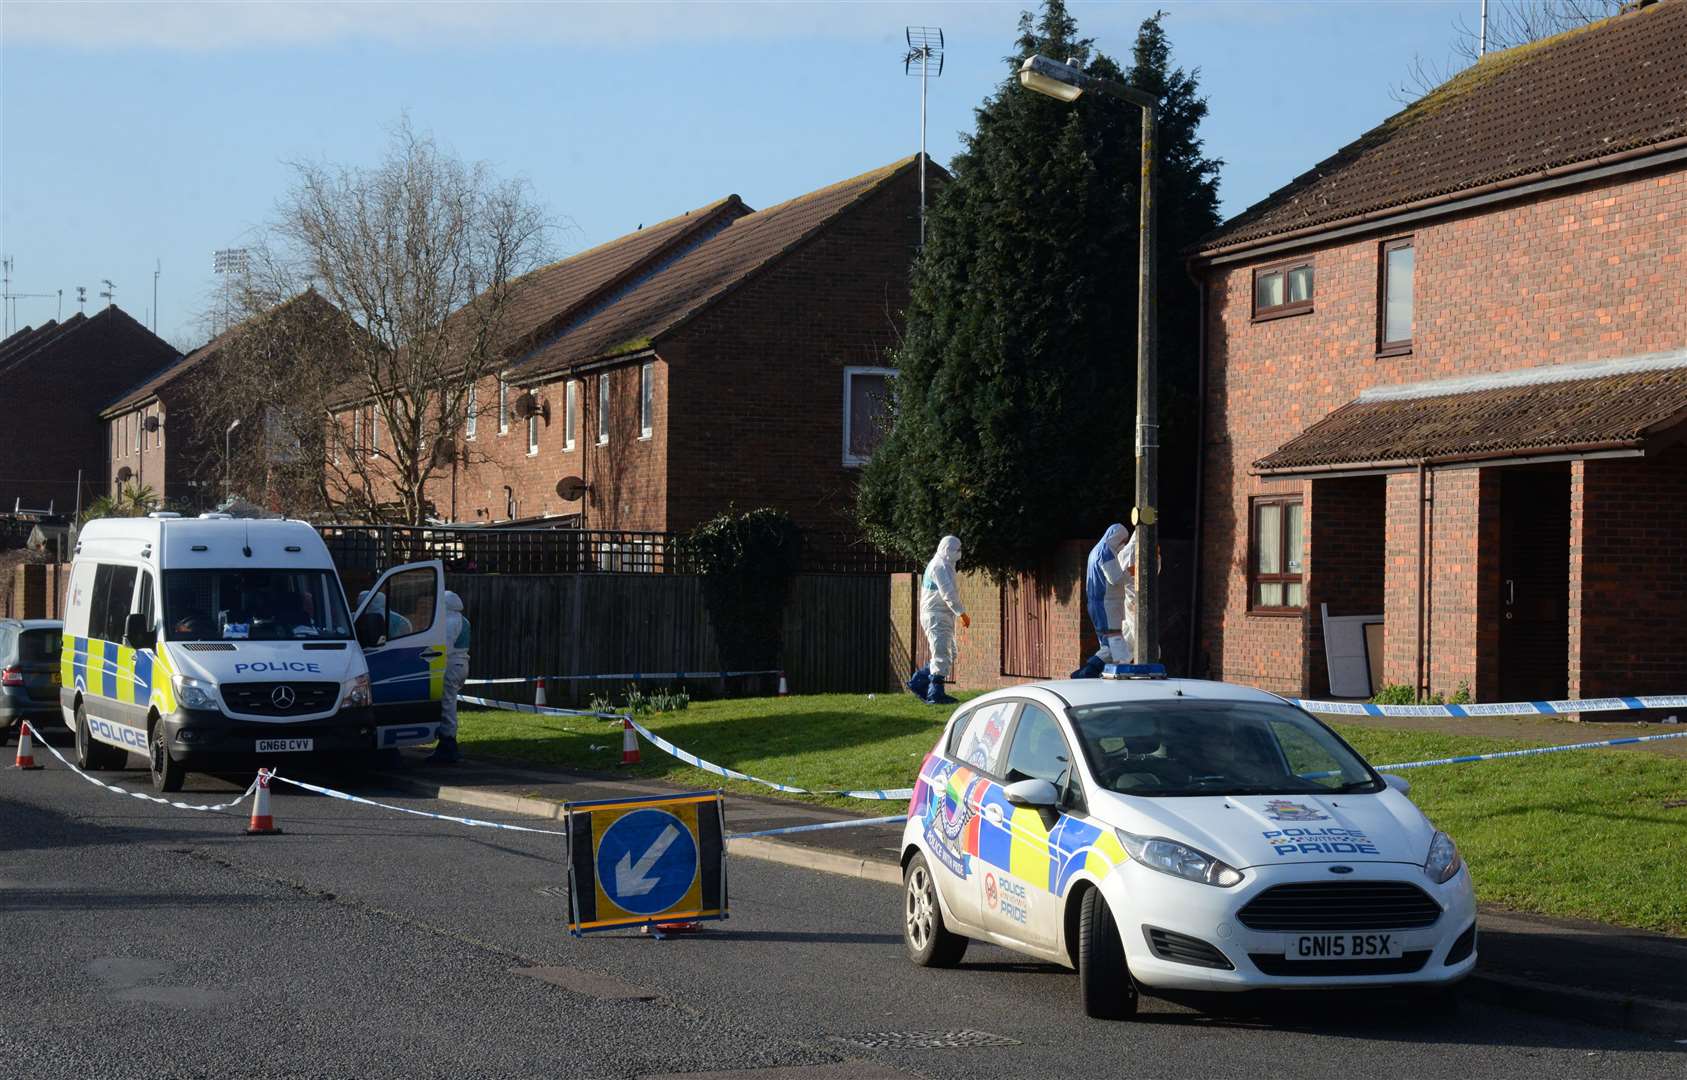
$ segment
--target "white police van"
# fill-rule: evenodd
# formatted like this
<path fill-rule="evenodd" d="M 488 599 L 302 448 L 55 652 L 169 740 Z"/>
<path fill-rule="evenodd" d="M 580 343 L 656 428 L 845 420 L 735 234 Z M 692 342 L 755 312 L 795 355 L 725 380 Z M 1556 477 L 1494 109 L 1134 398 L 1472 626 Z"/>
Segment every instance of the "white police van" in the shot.
<path fill-rule="evenodd" d="M 121 768 L 129 751 L 147 756 L 155 790 L 179 791 L 187 771 L 235 770 L 313 755 L 341 759 L 434 740 L 446 659 L 443 565 L 436 561 L 397 566 L 380 577 L 354 619 L 332 560 L 316 529 L 301 521 L 235 519 L 219 514 L 192 519 L 159 512 L 148 517 L 92 520 L 82 530 L 76 547 L 64 622 L 60 701 L 67 725 L 74 733 L 78 764 L 85 769 Z"/>

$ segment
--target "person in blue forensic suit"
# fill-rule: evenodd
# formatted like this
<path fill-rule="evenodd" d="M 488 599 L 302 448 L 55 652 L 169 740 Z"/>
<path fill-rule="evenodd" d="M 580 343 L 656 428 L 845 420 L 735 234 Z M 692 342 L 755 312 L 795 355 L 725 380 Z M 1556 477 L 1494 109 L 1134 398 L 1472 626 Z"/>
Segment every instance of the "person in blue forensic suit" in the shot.
<path fill-rule="evenodd" d="M 447 661 L 441 703 L 441 721 L 438 727 L 438 743 L 433 753 L 426 759 L 429 764 L 454 764 L 462 760 L 457 742 L 457 708 L 458 698 L 468 675 L 471 626 L 464 613 L 464 601 L 454 592 L 448 591 L 443 595 L 446 615 Z"/>
<path fill-rule="evenodd" d="M 954 704 L 957 700 L 945 693 L 945 684 L 952 679 L 957 652 L 955 624 L 958 619 L 962 627 L 969 627 L 971 621 L 960 600 L 955 577 L 955 567 L 961 554 L 961 541 L 955 536 L 944 536 L 922 578 L 920 606 L 920 622 L 928 642 L 931 658 L 929 665 L 914 672 L 907 684 L 911 691 L 930 704 Z"/>
<path fill-rule="evenodd" d="M 1072 674 L 1072 678 L 1098 678 L 1107 663 L 1131 664 L 1135 662 L 1134 618 L 1135 614 L 1135 595 L 1133 577 L 1137 555 L 1136 537 L 1121 523 L 1113 523 L 1088 555 L 1085 579 L 1086 606 L 1099 642 L 1099 650 Z"/>

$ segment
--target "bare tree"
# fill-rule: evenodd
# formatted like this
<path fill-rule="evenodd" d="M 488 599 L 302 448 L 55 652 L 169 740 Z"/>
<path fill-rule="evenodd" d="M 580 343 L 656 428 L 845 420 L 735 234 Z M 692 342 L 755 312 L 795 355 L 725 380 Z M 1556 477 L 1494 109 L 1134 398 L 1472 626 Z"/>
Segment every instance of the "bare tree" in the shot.
<path fill-rule="evenodd" d="M 1487 9 L 1486 28 L 1482 27 L 1480 16 L 1473 22 L 1464 11 L 1452 23 L 1454 38 L 1448 58 L 1439 64 L 1419 54 L 1413 56 L 1405 81 L 1389 90 L 1391 98 L 1404 105 L 1418 100 L 1488 53 L 1503 51 L 1539 40 L 1616 15 L 1623 9 L 1625 0 L 1492 0 Z"/>
<path fill-rule="evenodd" d="M 543 262 L 549 225 L 522 182 L 496 180 L 485 165 L 457 161 L 404 121 L 397 127 L 384 161 L 370 169 L 294 162 L 295 184 L 281 202 L 273 232 L 286 257 L 273 262 L 289 271 L 271 278 L 306 282 L 356 324 L 357 335 L 293 350 L 297 362 L 325 346 L 348 349 L 349 380 L 325 397 L 334 405 L 367 408 L 373 418 L 358 447 L 333 445 L 349 423 L 317 413 L 314 422 L 330 424 L 321 455 L 329 497 L 375 519 L 422 523 L 429 511 L 428 484 L 451 460 L 445 448 L 457 448 L 473 384 L 498 370 L 519 329 L 508 320 L 524 274 Z M 271 343 L 284 353 L 291 342 Z"/>

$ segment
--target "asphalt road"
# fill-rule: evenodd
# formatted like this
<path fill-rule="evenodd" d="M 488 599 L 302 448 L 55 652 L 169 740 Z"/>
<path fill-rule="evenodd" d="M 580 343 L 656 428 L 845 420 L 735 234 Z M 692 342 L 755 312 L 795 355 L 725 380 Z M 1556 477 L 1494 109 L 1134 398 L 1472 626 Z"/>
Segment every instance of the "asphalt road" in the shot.
<path fill-rule="evenodd" d="M 47 772 L 0 771 L 0 1076 L 39 1077 L 165 1076 L 642 1077 L 687 1073 L 761 1077 L 1159 1077 L 1360 1076 L 1679 1077 L 1687 1075 L 1687 1046 L 1467 1003 L 1453 1016 L 1419 1016 L 1392 996 L 1303 994 L 1209 1003 L 1201 1010 L 1147 998 L 1136 1022 L 1105 1024 L 1082 1017 L 1072 975 L 976 944 L 958 971 L 920 971 L 905 961 L 899 935 L 899 892 L 892 887 L 744 859 L 731 862 L 732 919 L 697 937 L 656 941 L 625 933 L 570 940 L 562 930 L 560 839 L 443 824 L 305 794 L 278 793 L 272 804 L 285 836 L 247 838 L 243 811 L 206 815 L 141 802 L 94 788 L 41 753 Z M 888 1033 L 974 1031 L 1012 1042 L 986 1047 L 886 1049 L 865 1045 Z M 182 799 L 213 803 L 238 791 L 237 785 L 195 775 Z M 461 807 L 392 795 L 403 806 L 461 814 Z M 146 791 L 142 771 L 105 775 Z M 551 967 L 562 986 L 515 971 Z"/>

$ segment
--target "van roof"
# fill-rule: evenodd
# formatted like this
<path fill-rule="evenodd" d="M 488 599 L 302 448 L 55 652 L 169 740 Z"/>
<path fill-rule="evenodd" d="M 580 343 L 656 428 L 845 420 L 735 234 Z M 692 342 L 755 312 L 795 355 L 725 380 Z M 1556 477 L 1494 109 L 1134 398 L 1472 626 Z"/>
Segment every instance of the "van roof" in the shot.
<path fill-rule="evenodd" d="M 136 559 L 146 558 L 166 569 L 273 567 L 334 570 L 333 563 L 316 529 L 307 522 L 292 520 L 252 519 L 150 518 L 100 518 L 86 524 L 79 535 L 77 553 L 80 558 L 98 557 Z"/>

